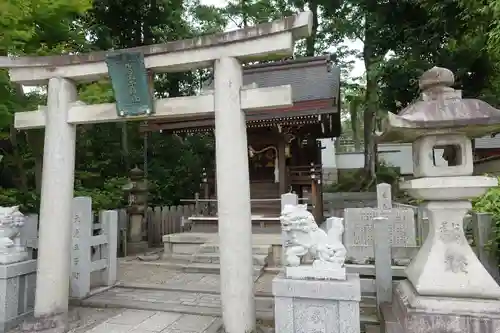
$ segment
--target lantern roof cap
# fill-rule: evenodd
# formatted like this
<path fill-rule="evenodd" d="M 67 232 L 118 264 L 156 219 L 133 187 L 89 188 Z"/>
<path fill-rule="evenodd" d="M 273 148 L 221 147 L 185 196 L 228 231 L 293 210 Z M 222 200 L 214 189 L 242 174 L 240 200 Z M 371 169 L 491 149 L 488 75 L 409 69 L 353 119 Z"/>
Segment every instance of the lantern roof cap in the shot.
<path fill-rule="evenodd" d="M 130 176 L 130 178 L 135 179 L 139 178 L 139 179 L 143 177 L 144 173 L 137 165 L 135 167 L 131 169 L 129 174 Z"/>
<path fill-rule="evenodd" d="M 419 86 L 421 93 L 419 100 L 409 105 L 396 115 L 389 112 L 382 126 L 383 131 L 379 133 L 378 142 L 412 142 L 421 136 L 441 134 L 462 134 L 472 138 L 500 131 L 500 110 L 483 101 L 476 99 L 463 99 L 461 90 L 456 90 L 452 87 L 455 82 L 453 71 L 439 67 L 433 67 L 424 73 L 419 80 Z"/>

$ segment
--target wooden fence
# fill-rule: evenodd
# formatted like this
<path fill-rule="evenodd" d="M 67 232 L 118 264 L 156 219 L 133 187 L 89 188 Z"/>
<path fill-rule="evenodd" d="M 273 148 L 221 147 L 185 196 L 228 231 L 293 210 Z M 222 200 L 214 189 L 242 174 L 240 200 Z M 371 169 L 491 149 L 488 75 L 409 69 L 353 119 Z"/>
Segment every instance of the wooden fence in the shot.
<path fill-rule="evenodd" d="M 377 192 L 339 192 L 335 193 L 325 192 L 323 194 L 323 206 L 325 210 L 326 216 L 332 216 L 343 217 L 344 213 L 344 209 L 349 208 L 376 207 L 377 205 Z"/>
<path fill-rule="evenodd" d="M 162 239 L 163 235 L 187 231 L 188 225 L 187 221 L 188 217 L 195 215 L 196 212 L 195 205 L 181 205 L 177 206 L 149 207 L 147 213 L 147 229 L 146 233 L 148 241 L 150 247 L 155 247 L 163 244 Z"/>

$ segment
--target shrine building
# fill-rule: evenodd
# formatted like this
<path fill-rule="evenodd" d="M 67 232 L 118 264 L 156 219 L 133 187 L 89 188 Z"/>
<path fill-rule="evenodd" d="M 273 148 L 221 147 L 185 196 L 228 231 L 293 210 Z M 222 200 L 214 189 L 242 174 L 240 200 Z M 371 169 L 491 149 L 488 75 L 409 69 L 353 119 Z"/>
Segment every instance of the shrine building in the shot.
<path fill-rule="evenodd" d="M 297 193 L 300 198 L 307 198 L 307 202 L 312 206 L 315 216 L 322 217 L 322 176 L 321 143 L 316 139 L 338 137 L 340 133 L 340 68 L 333 66 L 330 56 L 318 56 L 245 66 L 243 72 L 243 87 L 263 88 L 290 84 L 292 89 L 293 106 L 249 111 L 246 112 L 247 125 L 252 212 L 261 216 L 278 216 L 280 209 L 280 195 L 291 190 Z M 213 132 L 214 128 L 214 119 L 213 114 L 205 116 L 197 114 L 190 118 L 179 120 L 151 120 L 143 130 L 182 135 L 189 133 Z M 207 170 L 206 190 L 201 192 L 201 198 L 216 199 L 215 178 L 215 170 Z M 212 85 L 210 81 L 206 85 L 206 90 L 212 90 Z"/>

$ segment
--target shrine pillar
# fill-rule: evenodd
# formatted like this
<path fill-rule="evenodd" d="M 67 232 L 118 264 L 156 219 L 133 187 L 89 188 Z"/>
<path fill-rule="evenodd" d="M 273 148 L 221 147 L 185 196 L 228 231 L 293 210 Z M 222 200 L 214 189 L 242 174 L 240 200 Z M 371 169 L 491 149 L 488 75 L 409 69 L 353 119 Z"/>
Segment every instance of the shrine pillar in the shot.
<path fill-rule="evenodd" d="M 247 133 L 245 115 L 241 107 L 240 93 L 242 85 L 242 69 L 238 59 L 226 57 L 215 61 L 214 76 L 215 131 L 216 153 L 216 167 L 218 210 L 218 226 L 219 236 L 222 315 L 226 332 L 235 333 L 252 332 L 255 328 L 255 307 L 253 277 L 252 250 L 252 233 Z"/>
<path fill-rule="evenodd" d="M 44 146 L 39 228 L 39 238 L 38 243 L 39 249 L 37 269 L 35 307 L 34 311 L 35 317 L 40 318 L 47 317 L 54 321 L 65 323 L 68 310 L 69 284 L 68 275 L 70 271 L 72 228 L 72 206 L 74 182 L 75 154 L 76 126 L 67 122 L 67 117 L 70 104 L 76 101 L 77 95 L 75 84 L 67 79 L 56 77 L 50 79 L 48 83 L 48 94 Z"/>
<path fill-rule="evenodd" d="M 283 135 L 280 135 L 278 140 L 279 140 L 277 145 L 278 159 L 279 181 L 279 189 L 280 195 L 286 193 L 288 189 L 287 184 L 287 176 L 288 176 L 286 168 L 286 144 L 285 139 Z"/>

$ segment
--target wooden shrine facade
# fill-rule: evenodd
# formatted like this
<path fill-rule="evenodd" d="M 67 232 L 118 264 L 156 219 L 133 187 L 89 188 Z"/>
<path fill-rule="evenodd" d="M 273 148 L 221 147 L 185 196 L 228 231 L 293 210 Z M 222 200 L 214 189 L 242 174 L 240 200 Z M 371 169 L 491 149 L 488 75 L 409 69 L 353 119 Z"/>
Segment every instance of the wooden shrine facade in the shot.
<path fill-rule="evenodd" d="M 321 56 L 254 65 L 244 67 L 243 76 L 243 85 L 262 88 L 290 84 L 292 89 L 293 106 L 250 111 L 246 112 L 252 200 L 267 197 L 278 198 L 280 194 L 287 192 L 292 188 L 300 196 L 312 196 L 317 203 L 321 200 L 321 172 L 322 168 L 321 147 L 316 139 L 336 137 L 340 135 L 340 108 L 339 104 L 340 90 L 340 69 L 331 65 L 330 56 Z M 141 130 L 150 131 L 158 131 L 181 135 L 191 133 L 213 132 L 214 128 L 213 116 L 189 118 L 179 121 L 151 121 Z M 213 172 L 209 172 L 208 177 L 209 183 L 215 184 Z M 212 186 L 206 195 L 213 197 L 216 189 Z M 206 85 L 207 90 L 212 89 L 209 81 Z"/>

